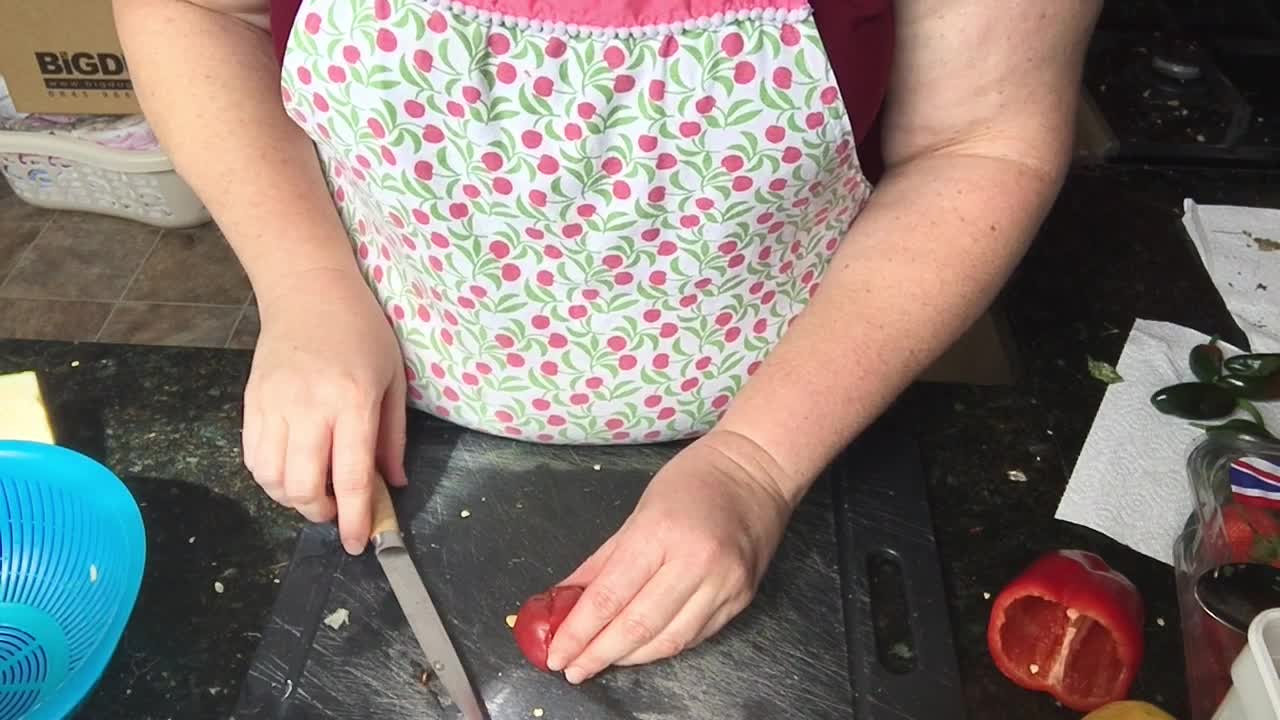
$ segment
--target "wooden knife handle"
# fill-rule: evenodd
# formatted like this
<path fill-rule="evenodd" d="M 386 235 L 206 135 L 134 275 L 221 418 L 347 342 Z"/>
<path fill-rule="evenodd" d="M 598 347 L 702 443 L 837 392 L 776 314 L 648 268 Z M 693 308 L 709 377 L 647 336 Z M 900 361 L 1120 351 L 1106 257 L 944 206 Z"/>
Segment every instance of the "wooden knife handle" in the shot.
<path fill-rule="evenodd" d="M 371 540 L 383 532 L 394 532 L 399 533 L 400 529 L 392 500 L 390 496 L 387 484 L 380 474 L 375 474 L 374 490 L 372 501 L 372 521 L 370 533 Z"/>

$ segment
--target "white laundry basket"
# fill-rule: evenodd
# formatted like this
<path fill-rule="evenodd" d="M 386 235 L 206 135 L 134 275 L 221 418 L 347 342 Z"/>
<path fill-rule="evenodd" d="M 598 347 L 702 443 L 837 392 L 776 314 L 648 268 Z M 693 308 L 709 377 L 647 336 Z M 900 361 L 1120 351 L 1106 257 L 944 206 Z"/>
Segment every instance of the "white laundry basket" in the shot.
<path fill-rule="evenodd" d="M 210 214 L 191 189 L 177 174 L 167 156 L 161 150 L 127 150 L 105 147 L 88 140 L 46 133 L 0 130 L 0 172 L 19 197 L 30 204 L 51 209 L 85 211 L 121 217 L 165 228 L 193 227 L 209 222 Z"/>

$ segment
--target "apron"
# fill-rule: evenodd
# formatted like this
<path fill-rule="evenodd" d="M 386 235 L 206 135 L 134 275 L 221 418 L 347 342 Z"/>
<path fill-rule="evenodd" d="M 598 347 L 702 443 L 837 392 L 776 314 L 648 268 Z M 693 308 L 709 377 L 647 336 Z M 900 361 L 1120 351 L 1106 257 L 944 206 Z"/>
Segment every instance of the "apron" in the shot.
<path fill-rule="evenodd" d="M 795 0 L 634 0 L 612 3 L 582 0 L 303 0 L 283 59 L 282 94 L 289 115 L 313 138 L 362 271 L 384 308 L 404 351 L 410 405 L 475 430 L 539 442 L 576 444 L 659 442 L 706 433 L 818 288 L 825 269 L 871 191 L 855 153 L 853 129 L 808 3 Z"/>

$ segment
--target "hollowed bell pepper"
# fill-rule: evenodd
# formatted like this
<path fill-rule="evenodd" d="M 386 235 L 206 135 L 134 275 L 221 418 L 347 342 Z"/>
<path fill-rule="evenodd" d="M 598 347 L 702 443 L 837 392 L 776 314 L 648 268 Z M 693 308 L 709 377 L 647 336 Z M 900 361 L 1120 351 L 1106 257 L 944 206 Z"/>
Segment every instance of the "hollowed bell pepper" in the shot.
<path fill-rule="evenodd" d="M 1127 578 L 1110 568 L 1099 556 L 1080 550 L 1059 550 L 1041 556 L 999 593 L 993 604 L 988 629 L 988 645 L 993 660 L 1004 675 L 1023 688 L 1048 693 L 1068 708 L 1084 713 L 1126 696 L 1140 666 L 1143 653 L 1143 603 L 1137 589 Z"/>

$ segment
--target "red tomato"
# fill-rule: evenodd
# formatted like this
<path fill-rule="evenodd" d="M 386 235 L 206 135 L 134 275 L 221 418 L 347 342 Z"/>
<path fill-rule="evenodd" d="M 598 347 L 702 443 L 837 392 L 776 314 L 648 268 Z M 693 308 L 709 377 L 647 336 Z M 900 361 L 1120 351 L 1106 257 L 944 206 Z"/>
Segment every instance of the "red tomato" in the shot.
<path fill-rule="evenodd" d="M 547 654 L 555 633 L 581 596 L 584 588 L 576 586 L 559 586 L 534 595 L 527 600 L 519 610 L 513 630 L 517 644 L 528 661 L 540 670 L 547 671 Z"/>

